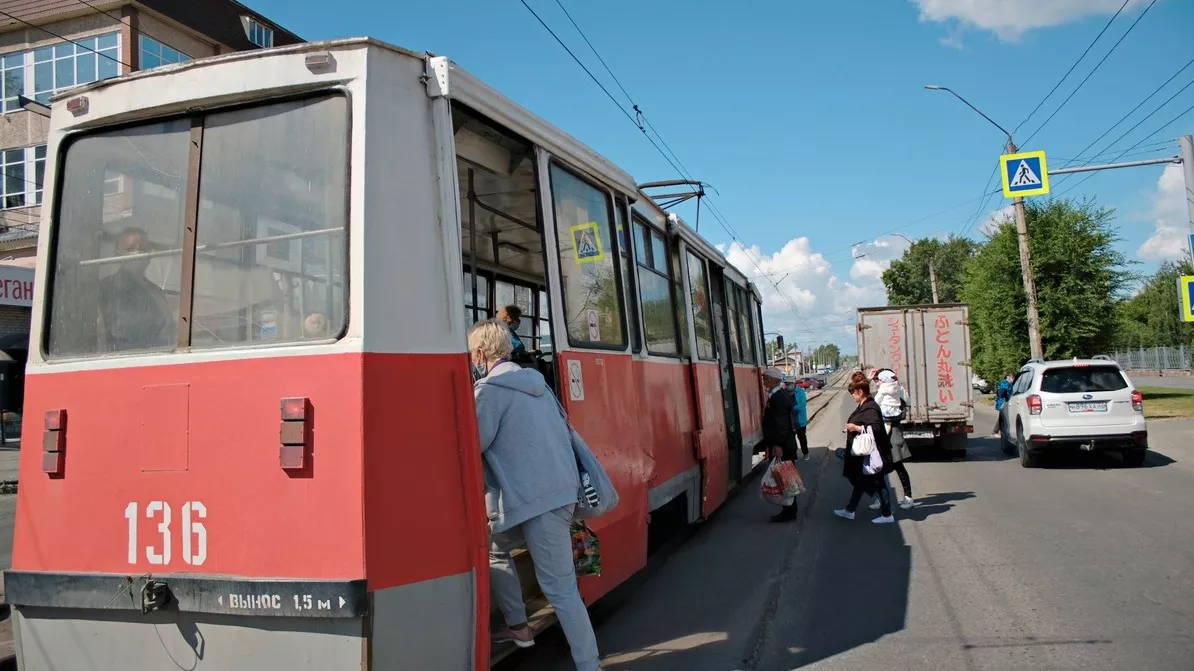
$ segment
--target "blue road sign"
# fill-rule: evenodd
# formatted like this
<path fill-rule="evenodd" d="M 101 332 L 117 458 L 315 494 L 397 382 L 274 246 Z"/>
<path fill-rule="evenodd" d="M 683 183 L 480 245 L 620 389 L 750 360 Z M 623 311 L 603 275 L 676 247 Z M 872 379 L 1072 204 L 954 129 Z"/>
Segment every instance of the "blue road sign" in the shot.
<path fill-rule="evenodd" d="M 1179 299 L 1182 320 L 1186 322 L 1194 322 L 1194 276 L 1181 276 L 1178 281 Z"/>
<path fill-rule="evenodd" d="M 1045 153 L 1040 151 L 1006 154 L 1001 157 L 1001 165 L 1003 194 L 1008 198 L 1044 195 L 1050 191 Z"/>

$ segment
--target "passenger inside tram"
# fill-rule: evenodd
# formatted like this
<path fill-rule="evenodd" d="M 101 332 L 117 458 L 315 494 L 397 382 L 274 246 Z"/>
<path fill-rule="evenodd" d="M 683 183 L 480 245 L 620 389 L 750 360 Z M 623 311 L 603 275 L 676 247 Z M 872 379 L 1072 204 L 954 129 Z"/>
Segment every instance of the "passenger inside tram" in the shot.
<path fill-rule="evenodd" d="M 556 381 L 552 352 L 551 327 L 544 256 L 543 225 L 538 213 L 534 148 L 532 144 L 458 103 L 452 105 L 454 124 L 461 214 L 464 292 L 467 324 L 494 317 L 502 317 L 523 344 L 524 357 L 519 363 L 537 368 L 554 388 Z"/>

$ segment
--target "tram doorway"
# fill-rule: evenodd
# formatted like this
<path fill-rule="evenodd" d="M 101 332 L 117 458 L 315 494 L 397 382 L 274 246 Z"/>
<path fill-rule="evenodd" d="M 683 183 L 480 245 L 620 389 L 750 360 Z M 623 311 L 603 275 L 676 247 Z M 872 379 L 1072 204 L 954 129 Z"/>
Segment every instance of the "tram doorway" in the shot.
<path fill-rule="evenodd" d="M 534 145 L 455 101 L 452 106 L 460 202 L 466 322 L 470 325 L 476 321 L 491 318 L 506 306 L 516 306 L 523 315 L 517 332 L 534 359 L 534 366 L 542 372 L 553 389 L 557 388 L 544 251 L 543 225 L 539 214 Z"/>

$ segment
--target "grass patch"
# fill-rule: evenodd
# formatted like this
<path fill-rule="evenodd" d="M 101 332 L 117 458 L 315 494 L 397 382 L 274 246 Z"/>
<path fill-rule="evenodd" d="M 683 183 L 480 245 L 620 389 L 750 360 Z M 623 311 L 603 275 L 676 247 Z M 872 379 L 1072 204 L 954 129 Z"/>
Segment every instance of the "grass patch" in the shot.
<path fill-rule="evenodd" d="M 1139 387 L 1138 390 L 1144 395 L 1144 413 L 1146 418 L 1181 418 L 1194 417 L 1194 389 L 1184 389 L 1157 387 Z"/>

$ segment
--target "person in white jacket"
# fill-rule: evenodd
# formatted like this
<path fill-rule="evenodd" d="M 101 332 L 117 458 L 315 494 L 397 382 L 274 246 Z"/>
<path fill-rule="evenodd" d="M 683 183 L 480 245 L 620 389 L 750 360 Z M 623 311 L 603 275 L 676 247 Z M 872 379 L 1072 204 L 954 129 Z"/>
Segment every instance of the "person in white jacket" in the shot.
<path fill-rule="evenodd" d="M 879 369 L 872 378 L 878 383 L 878 389 L 874 396 L 875 401 L 879 404 L 881 413 L 892 444 L 893 469 L 899 477 L 904 494 L 904 498 L 898 502 L 901 508 L 908 509 L 916 505 L 912 495 L 910 476 L 903 462 L 911 457 L 911 452 L 903 438 L 900 423 L 904 416 L 905 410 L 912 404 L 906 390 L 900 382 L 894 372 L 889 369 Z M 878 507 L 878 501 L 870 505 L 873 509 Z"/>

